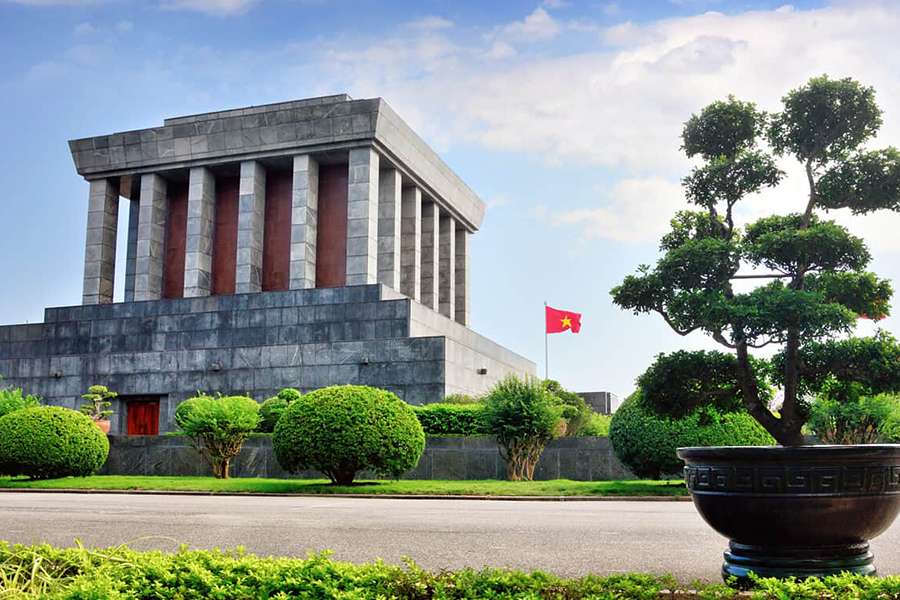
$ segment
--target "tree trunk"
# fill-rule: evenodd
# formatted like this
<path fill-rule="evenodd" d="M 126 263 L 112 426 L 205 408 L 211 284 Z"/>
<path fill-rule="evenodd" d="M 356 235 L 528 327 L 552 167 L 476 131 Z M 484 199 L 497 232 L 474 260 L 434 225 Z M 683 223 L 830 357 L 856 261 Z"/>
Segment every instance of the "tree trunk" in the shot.
<path fill-rule="evenodd" d="M 802 446 L 804 442 L 801 431 L 802 423 L 795 420 L 789 422 L 775 417 L 760 399 L 758 387 L 753 369 L 750 363 L 748 350 L 745 342 L 739 342 L 736 348 L 738 369 L 737 378 L 741 386 L 744 403 L 747 410 L 766 430 L 778 443 L 784 446 Z"/>

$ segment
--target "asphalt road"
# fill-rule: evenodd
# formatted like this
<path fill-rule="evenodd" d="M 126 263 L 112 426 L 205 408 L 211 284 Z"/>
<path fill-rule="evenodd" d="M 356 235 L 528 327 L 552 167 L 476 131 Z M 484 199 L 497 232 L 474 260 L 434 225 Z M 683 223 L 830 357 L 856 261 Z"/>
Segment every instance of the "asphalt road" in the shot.
<path fill-rule="evenodd" d="M 236 497 L 26 493 L 0 493 L 0 539 L 22 543 L 48 542 L 57 545 L 71 545 L 76 537 L 89 546 L 106 546 L 127 543 L 136 548 L 174 550 L 182 543 L 198 548 L 243 546 L 254 554 L 304 556 L 307 552 L 331 549 L 337 559 L 364 563 L 379 558 L 395 564 L 407 555 L 427 569 L 492 566 L 544 570 L 567 576 L 635 571 L 669 572 L 685 582 L 696 579 L 717 580 L 725 540 L 706 526 L 689 502 L 542 502 L 281 497 Z M 900 574 L 900 524 L 896 524 L 872 544 L 881 574 Z"/>

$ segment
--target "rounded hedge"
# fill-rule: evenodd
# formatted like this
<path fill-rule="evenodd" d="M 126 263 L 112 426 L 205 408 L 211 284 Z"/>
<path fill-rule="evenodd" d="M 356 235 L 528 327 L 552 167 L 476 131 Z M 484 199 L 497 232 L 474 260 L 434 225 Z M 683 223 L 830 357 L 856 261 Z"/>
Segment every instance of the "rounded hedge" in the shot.
<path fill-rule="evenodd" d="M 639 477 L 658 480 L 665 475 L 680 476 L 684 465 L 676 454 L 677 447 L 700 446 L 754 446 L 775 444 L 773 438 L 748 414 L 741 412 L 720 412 L 712 407 L 700 408 L 682 418 L 677 419 L 658 415 L 646 406 L 642 394 L 639 390 L 627 398 L 613 415 L 609 430 L 609 437 L 617 457 Z"/>
<path fill-rule="evenodd" d="M 290 404 L 302 396 L 300 392 L 293 388 L 284 388 L 273 397 L 266 399 L 260 406 L 259 411 L 260 421 L 256 431 L 266 433 L 272 433 L 277 422 L 280 417 Z"/>
<path fill-rule="evenodd" d="M 43 406 L 19 410 L 0 417 L 0 475 L 27 476 L 33 479 L 45 479 L 72 476 L 87 476 L 97 471 L 106 461 L 109 450 L 108 438 L 87 415 L 62 407 Z"/>
<path fill-rule="evenodd" d="M 345 485 L 351 483 L 357 472 L 363 470 L 372 470 L 381 475 L 397 477 L 416 466 L 424 450 L 425 438 L 423 429 L 411 407 L 389 391 L 363 386 L 344 385 L 323 388 L 304 395 L 290 405 L 276 424 L 273 435 L 273 444 L 276 457 L 280 465 L 289 472 L 298 472 L 307 469 L 315 469 L 325 474 L 335 483 Z"/>

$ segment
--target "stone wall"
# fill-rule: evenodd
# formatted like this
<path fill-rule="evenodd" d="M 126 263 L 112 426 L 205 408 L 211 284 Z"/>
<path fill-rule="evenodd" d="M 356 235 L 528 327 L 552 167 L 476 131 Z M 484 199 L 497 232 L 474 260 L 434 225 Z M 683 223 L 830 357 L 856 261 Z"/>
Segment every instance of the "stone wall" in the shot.
<path fill-rule="evenodd" d="M 382 285 L 370 285 L 57 308 L 46 309 L 44 324 L 0 326 L 0 376 L 10 385 L 41 396 L 47 403 L 75 408 L 89 385 L 102 384 L 124 396 L 160 396 L 160 431 L 171 431 L 175 406 L 199 391 L 249 395 L 261 401 L 287 386 L 307 391 L 329 385 L 353 383 L 390 389 L 412 405 L 438 401 L 447 393 L 458 390 L 457 379 L 464 377 L 469 392 L 480 392 L 508 373 L 534 373 L 534 363 L 489 342 L 484 338 Z M 434 322 L 443 325 L 433 331 L 418 331 L 412 324 L 412 313 L 434 313 Z M 464 336 L 471 347 L 462 366 L 457 362 L 455 343 Z M 116 406 L 111 431 L 124 434 L 123 406 Z M 487 365 L 487 373 L 479 376 L 476 372 Z"/>
<path fill-rule="evenodd" d="M 179 436 L 111 436 L 110 456 L 101 473 L 115 475 L 208 475 L 212 472 L 190 445 L 186 438 Z M 506 479 L 505 465 L 492 437 L 429 437 L 418 467 L 403 476 L 407 479 L 447 479 L 451 480 Z M 636 478 L 617 460 L 607 437 L 561 439 L 551 442 L 542 456 L 534 475 L 538 480 L 566 479 L 592 481 Z M 281 469 L 274 457 L 270 437 L 256 436 L 246 442 L 240 455 L 233 461 L 231 474 L 235 477 L 311 478 L 322 476 L 315 471 L 292 475 Z"/>

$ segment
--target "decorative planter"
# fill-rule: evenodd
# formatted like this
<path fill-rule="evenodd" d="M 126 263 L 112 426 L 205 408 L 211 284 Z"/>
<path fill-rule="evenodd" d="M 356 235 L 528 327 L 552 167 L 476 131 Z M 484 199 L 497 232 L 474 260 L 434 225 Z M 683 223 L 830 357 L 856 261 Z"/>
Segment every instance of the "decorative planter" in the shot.
<path fill-rule="evenodd" d="M 110 431 L 111 424 L 110 420 L 106 419 L 95 419 L 94 422 L 100 430 L 104 433 L 108 435 Z"/>
<path fill-rule="evenodd" d="M 710 526 L 731 541 L 722 568 L 723 576 L 746 579 L 750 571 L 765 577 L 824 576 L 845 571 L 858 574 L 875 574 L 875 566 L 868 542 L 891 526 L 900 509 L 900 445 L 858 445 L 854 446 L 753 447 L 695 447 L 678 449 L 678 456 L 685 461 L 685 481 L 698 511 Z"/>

